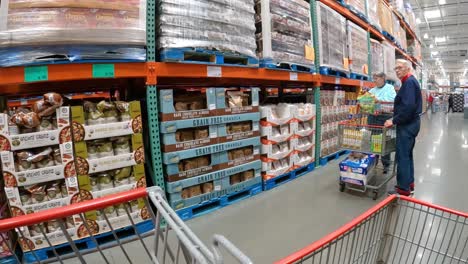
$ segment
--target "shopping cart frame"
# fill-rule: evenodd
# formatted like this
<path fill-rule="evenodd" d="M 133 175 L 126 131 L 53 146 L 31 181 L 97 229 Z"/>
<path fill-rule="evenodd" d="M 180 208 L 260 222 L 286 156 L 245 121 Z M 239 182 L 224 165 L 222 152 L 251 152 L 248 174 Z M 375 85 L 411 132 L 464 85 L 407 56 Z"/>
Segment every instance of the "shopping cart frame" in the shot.
<path fill-rule="evenodd" d="M 310 263 L 388 263 L 389 259 L 395 260 L 401 252 L 398 263 L 409 263 L 402 258 L 404 250 L 408 247 L 417 247 L 414 255 L 410 254 L 412 250 L 408 251 L 407 259 L 416 264 L 418 248 L 423 250 L 423 255 L 427 250 L 430 258 L 435 253 L 438 259 L 440 255 L 444 264 L 445 259 L 454 260 L 458 263 L 468 263 L 468 235 L 463 242 L 462 234 L 468 234 L 468 213 L 459 211 L 436 205 L 407 196 L 391 195 L 376 205 L 337 230 L 288 256 L 274 263 L 277 264 Z M 412 239 L 408 239 L 412 235 L 401 233 L 397 236 L 397 225 L 404 233 L 403 226 L 419 225 L 421 220 L 430 225 L 429 233 L 425 231 L 424 226 L 416 228 Z M 342 252 L 343 246 L 337 250 L 339 243 L 344 244 L 345 238 L 349 242 L 351 236 L 353 236 L 351 248 L 351 252 L 345 252 L 342 259 Z M 459 258 L 453 255 L 449 255 L 449 248 L 455 244 L 455 252 L 460 248 Z M 403 240 L 403 251 L 398 252 L 398 244 Z M 406 218 L 410 211 L 402 212 L 407 207 L 411 212 L 411 218 Z M 366 255 L 366 262 L 361 261 L 365 254 L 371 254 L 371 259 Z M 461 230 L 456 226 L 449 229 L 449 225 L 462 225 Z M 439 249 L 435 242 L 442 237 Z M 434 219 L 440 219 L 439 223 L 434 224 Z M 370 253 L 365 252 L 370 248 L 374 251 Z M 423 262 L 423 256 L 418 264 L 430 262 Z M 424 242 L 423 235 L 427 235 L 427 240 Z M 444 244 L 445 238 L 449 239 L 448 243 Z M 397 248 L 393 248 L 397 239 Z M 335 262 L 337 256 L 341 258 Z M 459 240 L 454 243 L 454 238 Z M 432 234 L 434 238 L 430 239 Z M 412 221 L 417 218 L 416 222 Z M 414 215 L 414 211 L 418 216 Z"/>
<path fill-rule="evenodd" d="M 110 263 L 103 251 L 109 248 L 119 246 L 130 264 L 132 262 L 123 246 L 127 242 L 139 240 L 149 258 L 155 263 L 166 263 L 173 260 L 169 263 L 180 263 L 181 257 L 186 259 L 184 263 L 209 263 L 218 264 L 225 263 L 221 249 L 229 254 L 240 263 L 245 264 L 253 263 L 248 257 L 225 237 L 215 234 L 213 237 L 211 250 L 198 238 L 170 206 L 165 199 L 164 191 L 159 187 L 151 187 L 147 188 L 140 188 L 66 206 L 42 211 L 36 213 L 0 220 L 0 236 L 5 232 L 17 230 L 21 228 L 59 219 L 61 229 L 73 250 L 72 254 L 61 256 L 53 249 L 55 257 L 42 262 L 36 255 L 37 264 L 55 261 L 62 263 L 64 259 L 77 257 L 81 263 L 87 263 L 82 256 L 99 251 L 104 263 Z M 81 252 L 77 247 L 66 230 L 63 219 L 78 215 L 83 218 L 86 211 L 102 210 L 107 207 L 119 204 L 127 204 L 136 199 L 144 199 L 154 225 L 155 229 L 145 234 L 136 233 L 136 237 L 130 240 L 120 241 L 112 227 L 112 232 L 116 241 L 108 244 L 99 245 L 92 235 L 90 237 L 97 245 L 95 249 Z M 178 242 L 175 250 L 171 249 L 169 238 L 169 230 L 174 232 Z M 154 235 L 154 248 L 149 249 L 143 240 L 144 236 Z M 41 229 L 46 241 L 53 247 L 47 239 L 45 232 Z M 10 251 L 14 252 L 13 248 L 7 243 Z M 14 255 L 17 261 L 21 263 L 18 256 Z M 130 220 L 134 229 L 136 223 Z M 127 214 L 131 219 L 128 209 Z M 91 233 L 87 225 L 88 233 Z M 161 241 L 165 245 L 160 245 Z M 110 223 L 105 215 L 106 220 Z"/>
<path fill-rule="evenodd" d="M 376 164 L 369 170 L 368 175 L 369 177 L 366 185 L 361 186 L 346 182 L 340 180 L 339 184 L 339 188 L 340 192 L 344 192 L 347 189 L 359 192 L 365 193 L 369 190 L 372 190 L 373 194 L 372 198 L 376 201 L 379 196 L 379 191 L 391 181 L 396 175 L 396 161 L 391 159 L 390 161 L 391 170 L 387 172 L 387 174 L 379 183 L 375 185 L 369 184 L 372 180 L 381 175 L 376 175 L 377 171 L 384 170 L 384 169 L 378 167 L 378 164 Z M 350 120 L 343 121 L 339 123 L 339 143 L 342 148 L 351 151 L 367 154 L 372 154 L 379 155 L 381 159 L 383 156 L 395 152 L 396 144 L 389 147 L 394 147 L 390 150 L 388 150 L 389 146 L 387 140 L 383 139 L 382 141 L 381 152 L 375 152 L 368 150 L 363 150 L 355 149 L 348 147 L 343 143 L 344 137 L 344 126 L 348 127 L 364 128 L 378 130 L 376 129 L 382 130 L 382 135 L 386 135 L 389 130 L 394 130 L 396 127 L 387 128 L 383 126 L 363 124 L 352 124 L 353 120 L 357 120 L 363 116 L 362 114 L 359 118 L 355 118 Z M 388 116 L 388 114 L 383 114 L 383 116 Z"/>

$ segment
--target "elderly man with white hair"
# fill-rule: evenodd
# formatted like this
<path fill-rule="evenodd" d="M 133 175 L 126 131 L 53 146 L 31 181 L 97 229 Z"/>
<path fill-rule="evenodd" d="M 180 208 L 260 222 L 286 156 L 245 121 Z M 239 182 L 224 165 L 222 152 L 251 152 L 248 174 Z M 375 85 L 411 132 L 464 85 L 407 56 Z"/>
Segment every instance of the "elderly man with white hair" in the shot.
<path fill-rule="evenodd" d="M 420 86 L 418 80 L 411 74 L 412 66 L 409 61 L 398 59 L 396 63 L 395 71 L 402 84 L 395 98 L 394 105 L 394 111 L 393 118 L 385 122 L 385 127 L 389 127 L 396 125 L 397 138 L 396 139 L 397 184 L 396 189 L 389 194 L 397 194 L 409 196 L 414 190 L 414 171 L 413 150 L 415 145 L 415 141 L 420 129 L 420 116 L 422 112 L 422 98 Z"/>

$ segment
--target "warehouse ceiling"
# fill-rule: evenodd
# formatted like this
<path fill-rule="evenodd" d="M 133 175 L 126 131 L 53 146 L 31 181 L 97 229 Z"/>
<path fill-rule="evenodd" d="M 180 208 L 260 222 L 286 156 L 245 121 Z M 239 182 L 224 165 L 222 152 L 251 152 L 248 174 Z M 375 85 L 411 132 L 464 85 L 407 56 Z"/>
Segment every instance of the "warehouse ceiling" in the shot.
<path fill-rule="evenodd" d="M 468 59 L 467 55 L 468 47 L 468 1 L 454 0 L 411 0 L 413 9 L 418 20 L 421 40 L 423 43 L 423 57 L 424 63 L 427 69 L 432 70 L 432 74 L 439 76 L 450 76 L 452 73 L 456 79 L 468 74 L 465 69 L 468 69 Z"/>

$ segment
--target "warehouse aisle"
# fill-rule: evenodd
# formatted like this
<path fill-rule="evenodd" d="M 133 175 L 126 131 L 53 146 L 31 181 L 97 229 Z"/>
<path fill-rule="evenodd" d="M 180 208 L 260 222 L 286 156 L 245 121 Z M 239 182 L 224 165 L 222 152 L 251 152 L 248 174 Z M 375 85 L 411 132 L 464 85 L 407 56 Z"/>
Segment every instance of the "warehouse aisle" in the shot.
<path fill-rule="evenodd" d="M 213 233 L 223 234 L 238 246 L 257 263 L 270 263 L 299 249 L 331 232 L 360 214 L 376 203 L 371 199 L 354 194 L 338 192 L 337 180 L 337 161 L 323 168 L 316 170 L 311 174 L 233 206 L 190 221 L 189 226 L 208 244 Z M 468 121 L 460 114 L 450 114 L 439 113 L 423 116 L 422 126 L 415 153 L 415 160 L 417 180 L 415 197 L 423 200 L 463 211 L 468 211 L 468 204 L 463 199 L 468 181 L 466 174 L 468 170 L 468 156 Z"/>
<path fill-rule="evenodd" d="M 330 233 L 377 203 L 371 199 L 358 194 L 340 193 L 338 189 L 337 176 L 337 160 L 326 166 L 285 185 L 236 204 L 192 220 L 187 223 L 192 229 L 207 245 L 211 245 L 212 235 L 216 233 L 224 235 L 241 248 L 255 263 L 262 264 L 270 263 L 293 252 Z M 450 114 L 438 113 L 424 115 L 415 153 L 415 159 L 417 183 L 416 198 L 462 211 L 468 211 L 468 204 L 463 199 L 468 181 L 466 174 L 468 170 L 468 156 L 468 120 L 463 119 L 463 114 Z M 149 263 L 139 241 L 125 245 L 132 259 L 139 263 Z M 112 263 L 127 263 L 119 248 L 114 248 L 105 252 Z M 102 260 L 96 252 L 84 257 L 90 263 L 96 263 Z M 145 238 L 147 245 L 153 245 L 152 237 Z M 64 263 L 79 263 L 77 258 Z M 224 263 L 236 263 L 229 259 Z"/>

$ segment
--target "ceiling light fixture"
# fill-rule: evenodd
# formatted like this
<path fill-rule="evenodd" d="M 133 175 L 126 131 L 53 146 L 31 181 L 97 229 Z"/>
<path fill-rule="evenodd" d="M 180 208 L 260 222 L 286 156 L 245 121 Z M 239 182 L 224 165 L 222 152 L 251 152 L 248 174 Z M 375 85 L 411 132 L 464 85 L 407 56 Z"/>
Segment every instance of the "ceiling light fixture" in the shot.
<path fill-rule="evenodd" d="M 467 73 L 468 69 L 465 69 L 463 75 L 464 77 Z"/>
<path fill-rule="evenodd" d="M 431 54 L 432 55 L 434 56 L 439 54 L 439 52 L 437 51 L 432 51 Z"/>
<path fill-rule="evenodd" d="M 423 37 L 424 39 L 428 39 L 429 38 L 428 33 L 425 33 Z"/>
<path fill-rule="evenodd" d="M 443 37 L 436 37 L 435 40 L 436 43 L 446 42 L 446 37 L 445 36 Z"/>
<path fill-rule="evenodd" d="M 438 18 L 442 16 L 441 15 L 440 10 L 436 9 L 437 10 L 424 11 L 424 16 L 428 19 Z"/>
<path fill-rule="evenodd" d="M 434 48 L 434 45 L 432 44 L 431 43 L 429 47 L 431 48 Z"/>
<path fill-rule="evenodd" d="M 446 4 L 446 0 L 439 0 L 439 5 L 445 5 Z"/>
<path fill-rule="evenodd" d="M 419 24 L 421 23 L 421 19 L 420 18 L 416 18 L 416 23 Z"/>

